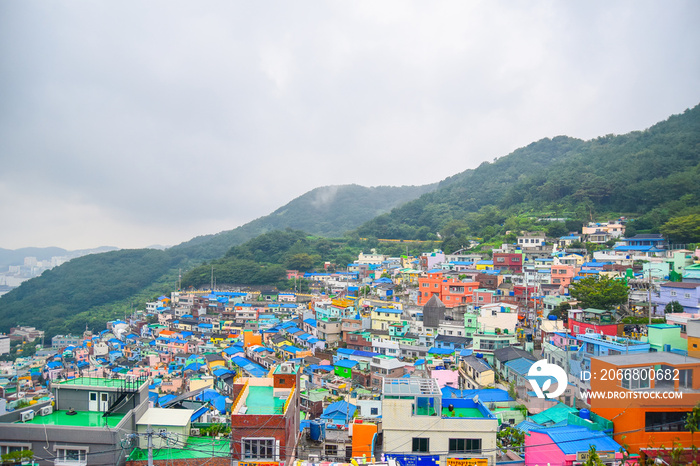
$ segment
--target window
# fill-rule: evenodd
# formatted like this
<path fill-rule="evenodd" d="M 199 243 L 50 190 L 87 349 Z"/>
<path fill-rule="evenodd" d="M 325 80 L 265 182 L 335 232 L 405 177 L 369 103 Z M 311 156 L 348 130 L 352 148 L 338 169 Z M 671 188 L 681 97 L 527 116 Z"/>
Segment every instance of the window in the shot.
<path fill-rule="evenodd" d="M 330 444 L 326 444 L 325 447 L 325 455 L 328 457 L 336 457 L 338 452 L 337 445 Z"/>
<path fill-rule="evenodd" d="M 20 443 L 2 443 L 0 446 L 0 455 L 4 455 L 10 453 L 18 451 L 29 450 L 31 446 L 30 444 Z"/>
<path fill-rule="evenodd" d="M 685 421 L 690 412 L 645 412 L 645 431 L 650 432 L 668 431 L 670 432 L 687 431 L 685 425 Z"/>
<path fill-rule="evenodd" d="M 679 387 L 682 388 L 688 388 L 688 389 L 692 388 L 693 382 L 693 369 L 683 369 L 679 371 Z"/>
<path fill-rule="evenodd" d="M 78 466 L 87 465 L 87 459 L 88 447 L 72 447 L 56 447 L 56 458 L 54 464 L 57 465 L 65 465 Z"/>
<path fill-rule="evenodd" d="M 497 260 L 497 262 L 501 263 L 505 262 L 505 258 L 503 257 L 498 257 Z"/>
<path fill-rule="evenodd" d="M 685 293 L 684 296 L 685 299 L 689 299 L 691 298 L 691 294 L 689 293 Z"/>
<path fill-rule="evenodd" d="M 242 444 L 242 459 L 260 459 L 276 461 L 278 456 L 275 453 L 275 438 L 244 438 L 241 440 Z"/>
<path fill-rule="evenodd" d="M 425 453 L 429 452 L 429 438 L 413 438 L 412 441 L 412 452 L 420 452 Z"/>
<path fill-rule="evenodd" d="M 370 410 L 370 414 L 373 415 L 378 415 L 378 408 L 374 407 L 373 406 Z"/>
<path fill-rule="evenodd" d="M 636 368 L 623 370 L 622 376 L 621 387 L 624 388 L 633 390 L 650 388 L 649 371 L 654 369 L 652 368 L 647 368 L 640 367 Z"/>
<path fill-rule="evenodd" d="M 481 449 L 481 439 L 449 439 L 449 453 L 479 452 Z"/>
<path fill-rule="evenodd" d="M 677 292 L 675 291 L 670 291 L 670 296 L 674 296 L 674 298 L 677 294 Z"/>

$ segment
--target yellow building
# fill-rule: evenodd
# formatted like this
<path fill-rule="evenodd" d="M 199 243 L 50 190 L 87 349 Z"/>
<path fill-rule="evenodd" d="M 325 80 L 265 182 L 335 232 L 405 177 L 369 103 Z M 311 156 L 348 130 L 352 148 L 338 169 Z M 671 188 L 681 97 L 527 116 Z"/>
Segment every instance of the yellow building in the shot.
<path fill-rule="evenodd" d="M 391 324 L 400 323 L 402 319 L 403 310 L 399 309 L 378 307 L 371 311 L 372 327 L 373 330 L 386 330 L 388 331 Z"/>

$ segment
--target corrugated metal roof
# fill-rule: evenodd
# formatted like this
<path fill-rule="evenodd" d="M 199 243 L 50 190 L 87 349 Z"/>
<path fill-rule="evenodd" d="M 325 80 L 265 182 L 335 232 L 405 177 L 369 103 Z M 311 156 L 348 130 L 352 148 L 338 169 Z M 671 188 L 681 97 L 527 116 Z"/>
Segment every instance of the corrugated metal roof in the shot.
<path fill-rule="evenodd" d="M 531 431 L 547 434 L 557 445 L 561 449 L 564 454 L 575 454 L 579 452 L 585 452 L 589 451 L 591 445 L 594 445 L 597 451 L 619 451 L 622 446 L 605 434 L 599 431 L 592 431 L 584 427 L 577 427 L 567 426 L 565 427 L 557 427 L 546 429 L 532 429 Z"/>

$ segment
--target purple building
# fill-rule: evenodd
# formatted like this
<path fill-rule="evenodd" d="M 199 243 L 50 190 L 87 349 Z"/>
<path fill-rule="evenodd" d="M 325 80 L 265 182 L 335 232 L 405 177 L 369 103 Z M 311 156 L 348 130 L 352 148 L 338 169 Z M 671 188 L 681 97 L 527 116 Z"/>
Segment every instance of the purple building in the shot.
<path fill-rule="evenodd" d="M 660 292 L 657 298 L 652 297 L 652 303 L 658 306 L 659 310 L 663 309 L 669 302 L 676 301 L 682 305 L 686 313 L 696 314 L 700 315 L 700 283 L 680 282 L 667 282 L 660 285 Z"/>

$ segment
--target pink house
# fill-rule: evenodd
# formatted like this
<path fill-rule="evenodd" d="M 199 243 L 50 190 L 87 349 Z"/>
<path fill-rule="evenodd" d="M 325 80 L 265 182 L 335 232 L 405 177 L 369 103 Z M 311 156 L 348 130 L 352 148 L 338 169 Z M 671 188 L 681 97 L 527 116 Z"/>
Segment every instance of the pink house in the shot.
<path fill-rule="evenodd" d="M 76 362 L 88 362 L 89 358 L 89 352 L 87 349 L 83 348 L 77 348 L 73 350 L 73 355 L 76 360 Z"/>
<path fill-rule="evenodd" d="M 183 383 L 183 378 L 174 378 L 170 380 L 163 380 L 160 386 L 160 393 L 172 393 L 177 392 L 182 387 Z"/>
<path fill-rule="evenodd" d="M 459 388 L 459 372 L 450 370 L 432 370 L 431 373 L 431 378 L 437 379 L 439 388 L 441 389 L 447 386 L 454 388 Z M 406 366 L 409 367 L 414 367 L 412 366 Z"/>
<path fill-rule="evenodd" d="M 190 352 L 190 345 L 188 341 L 184 340 L 176 339 L 171 339 L 167 345 L 167 349 L 168 353 L 175 354 L 186 353 Z"/>
<path fill-rule="evenodd" d="M 592 431 L 584 427 L 576 426 L 555 427 L 532 429 L 525 437 L 525 464 L 531 466 L 542 465 L 554 465 L 571 466 L 582 463 L 581 456 L 587 454 L 591 445 L 595 446 L 597 452 L 604 457 L 603 462 L 608 463 L 622 459 L 622 455 L 619 451 L 621 446 L 610 437 L 599 431 Z"/>
<path fill-rule="evenodd" d="M 577 275 L 578 269 L 573 266 L 569 265 L 552 265 L 551 270 L 551 276 L 552 284 L 559 285 L 560 287 L 560 292 L 564 293 L 568 288 L 570 284 L 572 279 Z"/>

